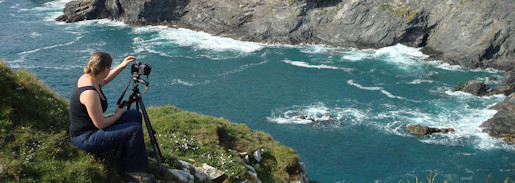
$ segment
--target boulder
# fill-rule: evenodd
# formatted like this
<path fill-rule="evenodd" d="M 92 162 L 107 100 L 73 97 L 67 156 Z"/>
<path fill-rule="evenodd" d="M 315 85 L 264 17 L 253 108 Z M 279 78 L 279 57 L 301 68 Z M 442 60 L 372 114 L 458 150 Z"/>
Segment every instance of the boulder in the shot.
<path fill-rule="evenodd" d="M 300 179 L 300 183 L 309 183 L 308 173 L 306 165 L 304 162 L 299 162 L 300 167 L 301 165 Z"/>
<path fill-rule="evenodd" d="M 418 135 L 426 135 L 439 132 L 442 133 L 454 132 L 455 130 L 452 128 L 441 128 L 443 129 L 436 128 L 432 128 L 427 126 L 415 125 L 408 125 L 407 127 L 407 131 L 410 133 Z"/>
<path fill-rule="evenodd" d="M 515 134 L 504 134 L 500 136 L 503 137 L 506 142 L 508 142 L 515 143 Z"/>
<path fill-rule="evenodd" d="M 499 85 L 493 88 L 493 92 L 497 94 L 501 93 L 506 95 L 507 96 L 508 96 L 515 91 L 515 70 L 511 70 L 511 71 L 506 72 L 503 77 L 503 78 L 499 84 Z"/>
<path fill-rule="evenodd" d="M 487 94 L 490 89 L 490 87 L 483 82 L 485 81 L 474 80 L 470 80 L 472 81 L 467 81 L 459 85 L 452 89 L 451 90 L 452 92 L 459 91 L 460 91 L 472 94 L 476 96 L 483 96 Z"/>
<path fill-rule="evenodd" d="M 223 182 L 226 178 L 225 179 L 225 174 L 224 172 L 217 169 L 204 163 L 203 165 L 202 163 L 202 167 L 199 167 L 197 168 L 206 174 L 207 174 L 210 180 L 216 183 L 221 182 Z"/>
<path fill-rule="evenodd" d="M 193 183 L 194 181 L 194 176 L 189 173 L 191 172 L 188 171 L 172 169 L 169 169 L 170 173 L 177 179 L 180 181 L 178 182 L 184 182 Z"/>
<path fill-rule="evenodd" d="M 256 163 L 260 163 L 262 158 L 263 152 L 265 150 L 261 149 L 257 149 L 253 154 L 254 159 L 258 162 Z"/>

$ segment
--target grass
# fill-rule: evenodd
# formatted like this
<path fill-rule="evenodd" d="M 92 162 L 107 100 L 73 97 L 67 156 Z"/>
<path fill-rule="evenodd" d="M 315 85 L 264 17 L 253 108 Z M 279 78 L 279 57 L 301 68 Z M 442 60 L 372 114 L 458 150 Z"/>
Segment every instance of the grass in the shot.
<path fill-rule="evenodd" d="M 0 168 L 0 182 L 122 182 L 119 173 L 120 167 L 116 164 L 113 151 L 98 155 L 89 154 L 77 149 L 70 143 L 67 130 L 69 126 L 69 106 L 67 100 L 59 96 L 40 81 L 37 80 L 35 75 L 26 71 L 18 71 L 14 72 L 2 61 L 0 67 Z M 286 182 L 294 180 L 298 177 L 300 169 L 298 156 L 294 150 L 280 144 L 269 135 L 263 132 L 250 130 L 246 125 L 229 122 L 221 118 L 216 118 L 185 111 L 171 106 L 151 107 L 147 109 L 153 128 L 157 133 L 156 137 L 165 160 L 163 163 L 166 168 L 182 168 L 178 160 L 184 160 L 197 165 L 205 163 L 226 172 L 227 178 L 226 182 L 240 182 L 247 179 L 252 180 L 244 166 L 243 160 L 239 156 L 238 152 L 246 152 L 250 154 L 257 149 L 264 149 L 263 159 L 260 166 L 256 168 L 260 179 L 264 182 Z M 158 179 L 166 181 L 173 181 L 173 177 L 169 173 L 159 176 L 157 163 L 154 157 L 154 153 L 145 130 L 148 153 L 150 157 L 150 172 L 154 173 Z"/>
<path fill-rule="evenodd" d="M 248 175 L 243 162 L 238 152 L 246 152 L 250 154 L 258 149 L 265 149 L 261 166 L 257 169 L 259 177 L 262 181 L 269 180 L 273 182 L 287 182 L 295 179 L 290 175 L 298 175 L 300 168 L 298 163 L 299 158 L 295 151 L 288 147 L 281 145 L 269 135 L 263 132 L 250 130 L 246 125 L 233 123 L 221 118 L 217 118 L 201 115 L 176 108 L 172 106 L 165 106 L 161 107 L 151 107 L 147 109 L 153 127 L 157 133 L 156 138 L 164 156 L 173 157 L 198 164 L 206 163 L 219 169 L 226 172 L 226 174 L 231 181 L 240 181 L 246 179 L 252 179 Z"/>
<path fill-rule="evenodd" d="M 412 11 L 408 5 L 401 3 L 384 3 L 380 5 L 381 10 L 389 12 L 395 15 L 395 16 L 404 18 L 408 22 L 414 19 L 421 11 L 421 10 L 416 11 Z"/>

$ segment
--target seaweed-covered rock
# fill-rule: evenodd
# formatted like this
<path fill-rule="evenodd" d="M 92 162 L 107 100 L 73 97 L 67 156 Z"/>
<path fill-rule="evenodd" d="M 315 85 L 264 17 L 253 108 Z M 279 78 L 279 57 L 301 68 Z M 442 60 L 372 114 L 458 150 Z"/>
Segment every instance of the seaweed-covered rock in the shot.
<path fill-rule="evenodd" d="M 440 128 L 442 129 L 436 128 L 432 128 L 427 126 L 415 125 L 408 125 L 407 127 L 407 131 L 410 133 L 418 135 L 426 135 L 434 133 L 444 133 L 453 132 L 456 131 L 452 128 Z"/>

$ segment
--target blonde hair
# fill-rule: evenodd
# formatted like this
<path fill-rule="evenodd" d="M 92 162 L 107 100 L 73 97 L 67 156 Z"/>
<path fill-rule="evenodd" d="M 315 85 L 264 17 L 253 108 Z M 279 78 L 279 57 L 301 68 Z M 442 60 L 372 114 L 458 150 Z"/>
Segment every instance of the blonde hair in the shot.
<path fill-rule="evenodd" d="M 112 58 L 110 54 L 105 52 L 97 52 L 93 54 L 92 54 L 89 60 L 88 64 L 84 69 L 84 73 L 93 76 L 95 76 L 101 72 L 105 70 L 106 67 L 110 67 L 112 63 Z"/>

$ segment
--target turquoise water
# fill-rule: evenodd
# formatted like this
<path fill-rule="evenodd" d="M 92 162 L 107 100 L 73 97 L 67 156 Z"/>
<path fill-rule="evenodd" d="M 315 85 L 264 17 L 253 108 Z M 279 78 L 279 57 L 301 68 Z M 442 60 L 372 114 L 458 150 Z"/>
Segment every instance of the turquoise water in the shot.
<path fill-rule="evenodd" d="M 431 171 L 438 171 L 437 182 L 448 180 L 455 182 L 485 182 L 490 174 L 492 182 L 502 182 L 508 177 L 515 180 L 515 147 L 482 133 L 479 125 L 494 115 L 496 111 L 486 110 L 490 106 L 503 100 L 505 96 L 477 97 L 459 92 L 454 93 L 449 90 L 464 81 L 476 79 L 485 81 L 493 87 L 499 81 L 487 81 L 488 77 L 494 76 L 500 80 L 504 73 L 496 70 L 470 70 L 436 61 L 422 61 L 428 57 L 415 48 L 398 45 L 377 49 L 340 48 L 310 45 L 293 46 L 285 45 L 269 45 L 238 41 L 183 29 L 171 29 L 161 26 L 131 27 L 118 22 L 99 20 L 67 24 L 53 21 L 62 11 L 67 0 L 44 3 L 26 0 L 0 0 L 1 27 L 0 36 L 0 55 L 12 69 L 29 69 L 60 95 L 68 98 L 72 88 L 91 54 L 96 51 L 106 51 L 112 54 L 116 64 L 129 55 L 135 55 L 139 61 L 149 63 L 153 68 L 149 78 L 150 88 L 144 99 L 147 106 L 173 105 L 183 109 L 247 124 L 251 129 L 264 131 L 270 134 L 278 141 L 295 149 L 307 166 L 310 179 L 327 182 L 415 182 L 416 177 L 425 182 Z M 439 134 L 423 137 L 411 135 L 405 131 L 405 125 L 418 124 L 441 128 L 448 127 L 456 129 L 456 134 Z M 117 79 L 103 89 L 111 104 L 115 103 L 130 78 L 128 69 L 121 73 Z M 316 120 L 299 119 L 296 115 L 305 115 Z"/>

